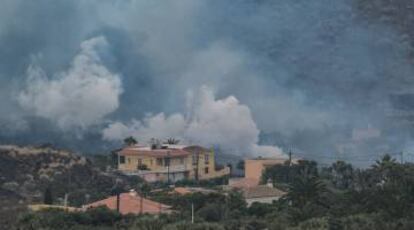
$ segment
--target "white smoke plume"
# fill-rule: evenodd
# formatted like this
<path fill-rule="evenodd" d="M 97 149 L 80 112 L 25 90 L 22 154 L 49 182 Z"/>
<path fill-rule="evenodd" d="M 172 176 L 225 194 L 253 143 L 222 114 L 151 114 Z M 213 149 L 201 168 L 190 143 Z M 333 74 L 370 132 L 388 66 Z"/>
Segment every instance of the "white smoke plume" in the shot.
<path fill-rule="evenodd" d="M 108 143 L 100 142 L 101 122 L 106 119 L 130 122 L 113 124 L 120 136 L 141 129 L 138 139 L 146 139 L 147 130 L 165 121 L 165 130 L 150 135 L 162 137 L 165 133 L 188 139 L 207 139 L 189 136 L 190 125 L 197 115 L 194 101 L 190 110 L 185 110 L 185 91 L 199 89 L 203 84 L 211 87 L 220 101 L 226 101 L 225 96 L 232 95 L 248 107 L 257 129 L 261 131 L 261 142 L 293 149 L 307 157 L 323 155 L 329 156 L 337 150 L 337 145 L 352 142 L 352 130 L 364 128 L 369 124 L 381 131 L 382 144 L 390 144 L 389 152 L 400 151 L 406 139 L 412 140 L 414 136 L 412 126 L 398 124 L 405 121 L 402 116 L 389 117 L 395 106 L 413 110 L 412 97 L 394 95 L 414 88 L 412 57 L 414 35 L 402 31 L 410 31 L 411 22 L 398 13 L 397 19 L 408 23 L 393 23 L 388 15 L 381 16 L 384 8 L 404 12 L 395 1 L 381 1 L 377 4 L 360 1 L 370 6 L 363 10 L 353 1 L 340 0 L 224 1 L 164 0 L 105 1 L 99 0 L 77 1 L 51 1 L 3 0 L 0 11 L 0 140 L 26 143 L 49 142 L 79 150 L 94 152 L 103 150 Z M 110 57 L 99 55 L 106 44 L 92 45 L 89 51 L 81 50 L 79 56 L 84 56 L 93 65 L 68 63 L 75 55 L 80 43 L 90 38 L 91 34 L 103 34 L 111 47 Z M 369 148 L 355 148 L 355 154 L 365 155 L 383 153 L 370 141 Z M 27 72 L 30 77 L 26 85 L 27 58 L 38 53 L 43 54 L 37 65 L 33 64 Z M 153 117 L 144 115 L 149 111 L 164 112 Z M 72 139 L 77 133 L 82 133 L 83 139 Z M 242 145 L 241 149 L 251 149 L 252 144 Z M 122 89 L 118 77 L 114 72 L 122 76 Z M 249 135 L 249 143 L 255 143 L 254 138 Z M 180 112 L 176 118 L 172 119 L 173 112 Z M 108 60 L 112 68 L 103 66 Z M 213 143 L 211 134 L 206 143 Z"/>
<path fill-rule="evenodd" d="M 108 44 L 104 37 L 101 36 L 92 38 L 81 43 L 80 47 L 80 51 L 74 58 L 69 70 L 54 74 L 51 80 L 40 66 L 32 65 L 27 69 L 27 85 L 25 89 L 20 92 L 18 99 L 20 105 L 34 115 L 40 117 L 48 119 L 56 123 L 60 128 L 64 129 L 79 128 L 83 129 L 94 124 L 100 123 L 104 117 L 118 108 L 119 104 L 119 97 L 122 92 L 120 76 L 116 74 L 111 73 L 101 62 L 98 50 L 107 48 Z"/>
<path fill-rule="evenodd" d="M 268 156 L 275 156 L 279 157 L 283 156 L 282 150 L 275 146 L 264 146 L 258 145 L 259 138 L 258 137 L 260 132 L 253 119 L 250 110 L 247 106 L 242 104 L 233 96 L 222 99 L 216 99 L 212 90 L 204 86 L 200 90 L 195 97 L 190 93 L 187 99 L 189 104 L 186 115 L 178 113 L 167 116 L 163 113 L 158 114 L 154 116 L 148 116 L 142 121 L 133 120 L 128 124 L 117 122 L 110 124 L 107 128 L 103 130 L 103 138 L 106 140 L 121 140 L 128 136 L 133 136 L 142 142 L 146 142 L 153 138 L 165 139 L 171 137 L 180 139 L 186 143 L 199 144 L 209 147 L 216 146 L 229 153 L 245 156 L 253 155 Z"/>
<path fill-rule="evenodd" d="M 183 115 L 179 114 L 174 114 L 166 117 L 164 113 L 160 113 L 154 116 L 148 116 L 141 121 L 133 120 L 127 124 L 120 122 L 115 122 L 110 124 L 107 128 L 103 130 L 103 138 L 110 141 L 117 140 L 121 140 L 126 137 L 130 136 L 134 136 L 138 138 L 140 142 L 146 142 L 154 138 L 165 139 L 171 137 L 182 139 L 185 132 L 186 122 Z"/>

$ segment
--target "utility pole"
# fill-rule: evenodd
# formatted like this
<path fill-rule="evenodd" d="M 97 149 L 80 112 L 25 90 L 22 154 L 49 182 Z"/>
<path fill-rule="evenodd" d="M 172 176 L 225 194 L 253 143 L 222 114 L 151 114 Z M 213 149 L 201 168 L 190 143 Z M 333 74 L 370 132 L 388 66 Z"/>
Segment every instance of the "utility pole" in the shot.
<path fill-rule="evenodd" d="M 195 163 L 196 167 L 195 172 L 195 180 L 198 181 L 199 179 L 199 155 L 200 155 L 198 150 L 196 150 L 195 155 Z M 194 165 L 194 162 L 193 163 Z"/>
<path fill-rule="evenodd" d="M 118 190 L 116 193 L 116 210 L 119 214 L 120 210 L 120 194 Z"/>
<path fill-rule="evenodd" d="M 140 198 L 140 213 L 142 216 L 143 212 L 143 195 L 141 191 Z"/>
<path fill-rule="evenodd" d="M 163 213 L 162 212 L 162 205 L 163 204 L 159 203 L 159 214 Z"/>
<path fill-rule="evenodd" d="M 289 162 L 288 173 L 287 178 L 288 182 L 290 182 L 291 174 L 291 166 L 292 156 L 292 152 L 290 148 L 289 150 L 289 154 L 288 152 L 289 158 Z M 275 181 L 272 181 L 272 183 L 275 183 Z"/>
<path fill-rule="evenodd" d="M 167 165 L 167 177 L 168 185 L 170 185 L 170 152 L 167 152 L 167 159 L 166 157 L 167 163 L 166 161 Z"/>
<path fill-rule="evenodd" d="M 116 196 L 116 210 L 119 214 L 120 210 L 120 200 L 121 192 L 122 188 L 120 186 L 118 181 L 115 181 L 115 185 L 112 187 L 111 192 L 113 194 Z"/>

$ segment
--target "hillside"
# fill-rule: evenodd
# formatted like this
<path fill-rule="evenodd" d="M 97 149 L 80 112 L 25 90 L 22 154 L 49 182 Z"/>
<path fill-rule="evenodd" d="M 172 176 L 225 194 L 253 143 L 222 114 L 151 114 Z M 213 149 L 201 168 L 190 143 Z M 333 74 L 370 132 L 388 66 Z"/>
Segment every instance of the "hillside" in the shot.
<path fill-rule="evenodd" d="M 16 212 L 10 212 L 11 209 L 19 210 L 23 210 L 26 204 L 43 202 L 44 191 L 49 188 L 56 204 L 63 203 L 64 194 L 68 192 L 68 203 L 72 206 L 80 206 L 86 202 L 96 200 L 105 197 L 110 194 L 113 187 L 117 184 L 124 189 L 128 189 L 137 182 L 135 178 L 128 178 L 111 171 L 105 172 L 96 167 L 90 160 L 86 158 L 65 150 L 61 150 L 48 147 L 23 147 L 7 145 L 1 145 L 0 150 L 0 216 L 3 221 L 7 221 L 7 216 L 12 219 L 17 215 Z"/>

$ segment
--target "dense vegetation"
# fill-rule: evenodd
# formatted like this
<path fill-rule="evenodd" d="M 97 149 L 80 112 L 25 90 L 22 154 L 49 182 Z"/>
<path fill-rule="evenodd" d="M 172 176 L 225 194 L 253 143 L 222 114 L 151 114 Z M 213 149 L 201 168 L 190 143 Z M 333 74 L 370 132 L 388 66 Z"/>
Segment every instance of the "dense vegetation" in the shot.
<path fill-rule="evenodd" d="M 177 212 L 170 215 L 163 215 L 159 217 L 144 216 L 121 216 L 114 212 L 104 209 L 91 210 L 84 213 L 67 213 L 55 210 L 33 213 L 28 212 L 20 216 L 16 225 L 17 229 L 153 229 L 300 229 L 414 229 L 414 164 L 410 163 L 400 164 L 387 155 L 367 169 L 354 169 L 351 164 L 339 161 L 326 168 L 319 168 L 316 162 L 304 161 L 291 165 L 287 163 L 269 168 L 264 172 L 263 181 L 272 180 L 276 187 L 287 190 L 288 194 L 274 204 L 263 204 L 255 203 L 248 208 L 240 193 L 234 191 L 227 194 L 223 192 L 206 194 L 196 193 L 183 196 L 172 194 L 165 190 L 157 190 L 147 194 L 153 199 L 172 205 Z M 194 205 L 195 223 L 191 224 L 191 209 Z"/>

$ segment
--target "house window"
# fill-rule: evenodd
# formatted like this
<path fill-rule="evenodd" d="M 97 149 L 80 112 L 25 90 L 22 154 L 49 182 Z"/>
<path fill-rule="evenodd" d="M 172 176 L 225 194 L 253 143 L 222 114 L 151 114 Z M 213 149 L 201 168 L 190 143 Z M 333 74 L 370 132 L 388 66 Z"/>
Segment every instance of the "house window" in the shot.
<path fill-rule="evenodd" d="M 164 158 L 164 166 L 169 166 L 170 164 L 171 159 L 169 158 Z"/>
<path fill-rule="evenodd" d="M 198 163 L 198 158 L 197 160 L 198 154 L 194 154 L 193 153 L 192 158 L 193 165 L 197 165 Z"/>
<path fill-rule="evenodd" d="M 204 156 L 205 164 L 209 164 L 209 154 L 205 154 Z"/>
<path fill-rule="evenodd" d="M 180 158 L 180 164 L 184 164 L 184 158 Z"/>
<path fill-rule="evenodd" d="M 119 163 L 121 164 L 125 164 L 125 156 L 120 156 L 119 159 Z"/>
<path fill-rule="evenodd" d="M 157 164 L 158 166 L 162 166 L 162 159 L 161 158 L 157 158 Z"/>
<path fill-rule="evenodd" d="M 142 159 L 138 159 L 138 166 L 142 166 Z"/>
<path fill-rule="evenodd" d="M 209 172 L 209 168 L 207 166 L 205 169 L 205 174 L 208 174 Z"/>

